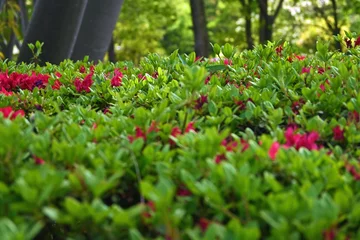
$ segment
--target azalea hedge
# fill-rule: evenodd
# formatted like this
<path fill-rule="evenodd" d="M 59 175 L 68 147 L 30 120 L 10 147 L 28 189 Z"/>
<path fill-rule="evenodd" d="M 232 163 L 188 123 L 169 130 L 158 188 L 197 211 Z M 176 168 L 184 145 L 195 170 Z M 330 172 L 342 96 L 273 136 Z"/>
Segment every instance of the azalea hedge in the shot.
<path fill-rule="evenodd" d="M 343 42 L 347 52 L 330 52 L 328 43 L 317 43 L 317 52 L 312 56 L 301 55 L 288 43 L 272 43 L 239 53 L 229 45 L 213 47 L 216 58 L 196 58 L 195 54 L 181 55 L 175 52 L 166 58 L 151 53 L 137 66 L 130 62 L 102 63 L 94 64 L 86 60 L 75 62 L 67 60 L 58 65 L 17 64 L 11 61 L 0 61 L 0 239 L 250 239 L 360 239 L 360 115 L 360 38 L 350 36 Z"/>

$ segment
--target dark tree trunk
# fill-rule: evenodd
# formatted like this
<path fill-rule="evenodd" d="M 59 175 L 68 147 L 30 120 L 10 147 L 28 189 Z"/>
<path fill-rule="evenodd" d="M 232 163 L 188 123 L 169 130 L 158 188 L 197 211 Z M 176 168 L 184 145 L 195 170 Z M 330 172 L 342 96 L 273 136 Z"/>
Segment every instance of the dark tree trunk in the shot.
<path fill-rule="evenodd" d="M 28 27 L 28 16 L 26 7 L 25 0 L 19 0 L 18 3 L 19 3 L 20 11 L 20 16 L 21 24 L 22 34 L 25 35 L 27 27 Z"/>
<path fill-rule="evenodd" d="M 74 60 L 82 60 L 85 56 L 89 56 L 89 61 L 102 61 L 108 49 L 112 37 L 112 33 L 115 27 L 116 22 L 117 22 L 123 1 L 124 0 L 89 0 L 86 9 L 83 20 L 73 52 L 71 58 Z"/>
<path fill-rule="evenodd" d="M 48 62 L 57 64 L 65 59 L 70 58 L 80 27 L 87 2 L 87 0 L 37 0 L 31 20 L 25 35 L 18 59 L 18 62 L 30 62 L 33 57 L 32 53 L 28 47 L 28 43 L 35 43 L 37 40 L 44 43 L 40 57 L 40 58 L 43 63 Z"/>
<path fill-rule="evenodd" d="M 115 45 L 113 37 L 112 36 L 111 40 L 108 50 L 108 58 L 110 62 L 115 62 L 116 60 L 115 49 Z"/>
<path fill-rule="evenodd" d="M 331 0 L 332 4 L 333 13 L 334 21 L 334 25 L 332 33 L 336 36 L 336 35 L 340 34 L 341 30 L 341 26 L 340 28 L 339 24 L 337 10 L 337 4 L 336 0 Z M 337 49 L 341 51 L 342 50 L 341 45 L 342 44 L 338 41 L 335 41 L 335 45 L 336 49 Z"/>
<path fill-rule="evenodd" d="M 192 16 L 193 28 L 195 44 L 195 51 L 197 56 L 209 57 L 209 46 L 210 45 L 209 41 L 205 11 L 204 2 L 203 0 L 190 0 L 191 12 Z"/>
<path fill-rule="evenodd" d="M 267 42 L 272 40 L 273 30 L 273 26 L 278 15 L 282 7 L 283 1 L 285 0 L 280 0 L 277 6 L 273 15 L 269 14 L 268 11 L 268 0 L 258 0 L 258 3 L 260 11 L 260 21 L 259 36 L 259 40 L 261 44 L 266 44 Z"/>
<path fill-rule="evenodd" d="M 245 17 L 245 26 L 246 40 L 248 47 L 246 48 L 251 49 L 253 49 L 254 45 L 254 43 L 252 35 L 252 28 L 251 15 L 252 11 L 251 6 L 251 0 L 248 1 L 244 0 L 240 0 L 241 5 L 243 6 L 243 10 Z"/>

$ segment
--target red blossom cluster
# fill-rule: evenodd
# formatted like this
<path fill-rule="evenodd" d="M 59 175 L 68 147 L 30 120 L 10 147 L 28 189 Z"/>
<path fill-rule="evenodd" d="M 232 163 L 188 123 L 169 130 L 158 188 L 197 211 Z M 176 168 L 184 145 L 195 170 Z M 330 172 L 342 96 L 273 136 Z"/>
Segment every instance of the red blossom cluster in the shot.
<path fill-rule="evenodd" d="M 235 152 L 238 146 L 239 145 L 237 141 L 236 141 L 231 138 L 227 138 L 222 141 L 221 145 L 224 146 L 227 152 Z M 215 158 L 215 163 L 219 164 L 221 162 L 225 160 L 226 160 L 226 158 L 225 154 L 217 154 Z M 241 152 L 243 152 L 248 149 L 250 145 L 249 144 L 248 142 L 242 139 L 240 141 L 242 147 Z"/>
<path fill-rule="evenodd" d="M 356 167 L 350 164 L 348 162 L 345 166 L 346 170 L 353 176 L 356 181 L 359 181 L 360 179 L 360 172 L 355 168 Z"/>
<path fill-rule="evenodd" d="M 12 120 L 13 120 L 18 116 L 22 116 L 22 118 L 25 114 L 26 113 L 22 110 L 12 110 L 14 109 L 10 106 L 2 108 L 0 108 L 0 114 L 1 112 L 4 118 L 8 118 Z"/>
<path fill-rule="evenodd" d="M 157 122 L 153 121 L 146 132 L 141 128 L 138 126 L 135 127 L 135 135 L 129 135 L 128 138 L 131 143 L 136 139 L 142 138 L 145 142 L 148 134 L 152 132 L 158 132 L 159 130 L 156 125 L 156 123 Z"/>
<path fill-rule="evenodd" d="M 195 102 L 195 109 L 198 110 L 202 108 L 202 106 L 206 103 L 208 103 L 208 96 L 206 95 L 200 95 L 200 96 Z"/>
<path fill-rule="evenodd" d="M 296 133 L 297 128 L 293 126 L 289 126 L 286 130 L 284 134 L 286 140 L 285 144 L 281 145 L 280 144 L 279 142 L 275 141 L 271 146 L 268 153 L 270 159 L 275 160 L 277 153 L 281 146 L 285 147 L 283 148 L 287 148 L 294 147 L 297 151 L 301 148 L 305 148 L 309 150 L 317 150 L 321 148 L 322 147 L 318 146 L 316 142 L 319 138 L 319 134 L 315 131 L 313 131 L 309 133 L 299 134 L 301 133 Z"/>
<path fill-rule="evenodd" d="M 360 46 L 360 35 L 354 42 L 354 44 L 351 39 L 348 39 L 350 38 L 345 39 L 345 41 L 347 48 L 351 48 L 355 47 Z"/>
<path fill-rule="evenodd" d="M 121 86 L 122 82 L 123 75 L 121 71 L 119 69 L 115 69 L 114 71 L 114 75 L 111 80 L 111 85 L 112 87 L 116 87 Z"/>
<path fill-rule="evenodd" d="M 171 131 L 171 134 L 170 135 L 175 138 L 180 135 L 182 134 L 182 132 L 180 128 L 178 127 L 173 127 Z M 194 122 L 189 122 L 185 129 L 184 133 L 195 132 L 196 132 L 194 126 Z M 175 146 L 177 144 L 171 139 L 169 139 L 169 142 L 171 146 Z"/>
<path fill-rule="evenodd" d="M 74 86 L 76 87 L 76 91 L 80 93 L 80 92 L 84 91 L 86 92 L 90 92 L 90 87 L 92 86 L 93 82 L 92 78 L 94 73 L 95 72 L 90 72 L 92 73 L 87 74 L 83 80 L 81 80 L 78 78 L 77 77 L 74 81 Z"/>
<path fill-rule="evenodd" d="M 32 74 L 31 75 L 24 73 L 20 73 L 14 72 L 9 75 L 7 70 L 5 73 L 0 72 L 0 88 L 4 94 L 4 90 L 9 91 L 15 90 L 19 88 L 23 90 L 28 90 L 32 91 L 35 87 L 41 88 L 45 88 L 48 83 L 49 75 L 32 72 Z"/>

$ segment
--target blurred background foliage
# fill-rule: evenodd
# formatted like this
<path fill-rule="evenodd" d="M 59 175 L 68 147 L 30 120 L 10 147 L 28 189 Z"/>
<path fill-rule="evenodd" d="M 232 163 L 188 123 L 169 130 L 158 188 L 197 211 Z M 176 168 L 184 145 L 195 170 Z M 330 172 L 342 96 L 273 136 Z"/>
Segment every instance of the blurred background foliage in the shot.
<path fill-rule="evenodd" d="M 222 45 L 228 43 L 237 46 L 240 50 L 248 48 L 247 37 L 251 37 L 254 44 L 259 44 L 259 40 L 261 24 L 259 20 L 262 13 L 259 6 L 266 2 L 269 16 L 274 15 L 278 6 L 280 10 L 273 24 L 272 41 L 288 41 L 298 46 L 303 53 L 311 53 L 315 48 L 316 39 L 332 40 L 337 31 L 344 36 L 344 31 L 352 32 L 360 30 L 360 0 L 204 0 L 208 34 L 210 42 Z M 194 35 L 192 27 L 190 0 L 125 0 L 115 29 L 113 33 L 113 47 L 116 60 L 131 60 L 137 63 L 145 55 L 149 53 L 168 54 L 177 49 L 182 53 L 189 53 L 194 51 Z M 0 57 L 16 59 L 35 2 L 34 0 L 0 0 Z M 251 18 L 251 35 L 247 36 L 245 16 Z M 334 43 L 334 48 L 339 48 Z"/>

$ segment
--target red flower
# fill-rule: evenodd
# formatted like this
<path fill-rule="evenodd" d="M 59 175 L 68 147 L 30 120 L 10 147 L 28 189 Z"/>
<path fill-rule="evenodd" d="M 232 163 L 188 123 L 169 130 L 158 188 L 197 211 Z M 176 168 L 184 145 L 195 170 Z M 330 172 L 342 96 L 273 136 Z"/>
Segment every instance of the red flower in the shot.
<path fill-rule="evenodd" d="M 53 90 L 59 90 L 62 84 L 59 80 L 55 80 L 55 81 L 52 87 Z"/>
<path fill-rule="evenodd" d="M 307 56 L 296 55 L 295 53 L 295 57 L 300 61 L 304 60 L 306 57 Z"/>
<path fill-rule="evenodd" d="M 278 56 L 281 56 L 282 54 L 283 47 L 284 46 L 281 45 L 277 46 L 275 50 Z"/>
<path fill-rule="evenodd" d="M 117 69 L 114 70 L 114 75 L 112 79 L 111 80 L 111 85 L 112 87 L 116 87 L 121 86 L 122 82 L 122 78 L 123 76 L 122 72 L 121 72 Z"/>
<path fill-rule="evenodd" d="M 355 47 L 360 46 L 360 35 L 355 41 Z"/>
<path fill-rule="evenodd" d="M 313 132 L 301 135 L 302 134 L 296 134 L 293 132 L 297 129 L 296 128 L 290 127 L 288 127 L 285 132 L 286 144 L 285 142 L 284 147 L 288 148 L 291 147 L 295 147 L 296 150 L 298 150 L 302 147 L 306 148 L 310 150 L 318 150 L 319 148 L 316 143 L 319 137 L 319 135 L 317 132 Z"/>
<path fill-rule="evenodd" d="M 345 41 L 347 48 L 352 48 L 352 43 L 351 39 L 347 39 L 349 38 L 345 39 Z"/>
<path fill-rule="evenodd" d="M 35 164 L 40 165 L 42 165 L 46 162 L 44 160 L 38 157 L 34 156 L 34 158 Z"/>
<path fill-rule="evenodd" d="M 336 237 L 336 229 L 332 228 L 328 229 L 323 232 L 323 239 L 326 240 L 334 240 Z"/>
<path fill-rule="evenodd" d="M 354 110 L 354 111 L 348 113 L 348 117 L 350 121 L 352 121 L 359 122 L 360 120 L 360 116 L 358 112 Z"/>
<path fill-rule="evenodd" d="M 93 83 L 92 77 L 93 75 L 93 73 L 89 73 L 84 79 L 82 82 L 79 78 L 77 78 L 75 79 L 74 84 L 76 88 L 77 92 L 83 92 L 81 91 L 90 92 L 90 88 Z"/>
<path fill-rule="evenodd" d="M 177 190 L 176 195 L 180 197 L 185 197 L 190 196 L 192 195 L 191 191 L 188 190 L 184 185 L 180 185 L 178 189 Z"/>
<path fill-rule="evenodd" d="M 303 67 L 301 73 L 301 74 L 306 73 L 310 73 L 311 67 Z"/>
<path fill-rule="evenodd" d="M 171 132 L 171 136 L 173 136 L 175 138 L 179 135 L 181 134 L 181 129 L 178 127 L 174 127 Z M 171 146 L 174 146 L 176 143 L 171 139 L 169 139 L 169 142 Z"/>
<path fill-rule="evenodd" d="M 206 231 L 208 227 L 211 222 L 209 219 L 204 218 L 200 218 L 199 223 L 198 221 L 198 225 L 199 225 L 202 232 L 205 232 Z"/>
<path fill-rule="evenodd" d="M 207 78 L 205 80 L 205 84 L 208 84 L 211 78 L 210 74 L 208 77 L 207 75 Z"/>
<path fill-rule="evenodd" d="M 139 75 L 138 73 L 138 78 L 141 80 L 145 80 L 146 78 L 146 76 L 145 76 L 140 73 Z"/>
<path fill-rule="evenodd" d="M 19 117 L 19 115 L 23 117 L 25 114 L 26 113 L 22 110 L 20 110 L 14 111 L 11 106 L 7 106 L 9 107 L 1 108 L 0 107 L 0 112 L 2 113 L 4 118 L 11 118 L 9 119 L 14 120 L 18 115 Z"/>
<path fill-rule="evenodd" d="M 195 132 L 194 126 L 194 122 L 189 122 L 187 126 L 186 125 L 185 133 L 188 133 L 192 131 L 193 132 Z"/>
<path fill-rule="evenodd" d="M 200 95 L 200 96 L 196 101 L 195 109 L 199 110 L 200 109 L 201 109 L 204 104 L 207 103 L 208 103 L 208 99 L 207 95 Z"/>
<path fill-rule="evenodd" d="M 235 104 L 239 106 L 239 110 L 245 110 L 246 108 L 246 102 L 239 100 L 235 100 Z"/>
<path fill-rule="evenodd" d="M 11 91 L 7 91 L 4 87 L 1 87 L 0 92 L 0 94 L 4 94 L 6 96 L 11 96 L 13 93 Z"/>
<path fill-rule="evenodd" d="M 318 72 L 319 74 L 323 74 L 325 71 L 326 70 L 322 67 L 318 67 Z"/>
<path fill-rule="evenodd" d="M 280 146 L 279 141 L 278 143 L 277 141 L 273 143 L 270 148 L 268 153 L 271 160 L 275 160 L 277 153 L 280 148 Z"/>
<path fill-rule="evenodd" d="M 85 73 L 86 69 L 84 66 L 81 66 L 79 69 L 80 73 Z"/>
<path fill-rule="evenodd" d="M 226 158 L 225 154 L 219 154 L 217 155 L 216 155 L 215 159 L 215 163 L 218 164 L 225 160 L 226 160 Z"/>
<path fill-rule="evenodd" d="M 146 141 L 146 135 L 140 127 L 136 126 L 135 129 L 135 136 L 129 135 L 128 138 L 131 143 L 136 139 L 141 138 L 143 138 L 144 141 Z"/>
<path fill-rule="evenodd" d="M 250 146 L 250 144 L 246 141 L 242 139 L 241 140 L 241 144 L 243 145 L 242 152 L 246 151 Z"/>
<path fill-rule="evenodd" d="M 346 164 L 345 167 L 348 172 L 353 176 L 356 181 L 359 181 L 360 179 L 360 174 L 355 167 L 355 166 L 348 164 Z"/>
<path fill-rule="evenodd" d="M 156 121 L 152 121 L 147 131 L 147 133 L 156 132 L 160 131 L 159 130 L 156 125 Z"/>
<path fill-rule="evenodd" d="M 60 72 L 56 72 L 55 75 L 55 76 L 59 78 L 63 76 L 62 75 Z"/>
<path fill-rule="evenodd" d="M 301 99 L 298 101 L 293 102 L 291 108 L 294 114 L 299 114 L 299 111 L 301 108 L 305 103 L 306 102 L 302 99 Z"/>
<path fill-rule="evenodd" d="M 342 130 L 341 129 L 339 125 L 338 125 L 334 128 L 333 129 L 333 138 L 337 141 L 343 141 L 344 139 L 344 131 Z"/>
<path fill-rule="evenodd" d="M 232 60 L 225 58 L 224 60 L 224 64 L 227 65 L 232 65 Z"/>

